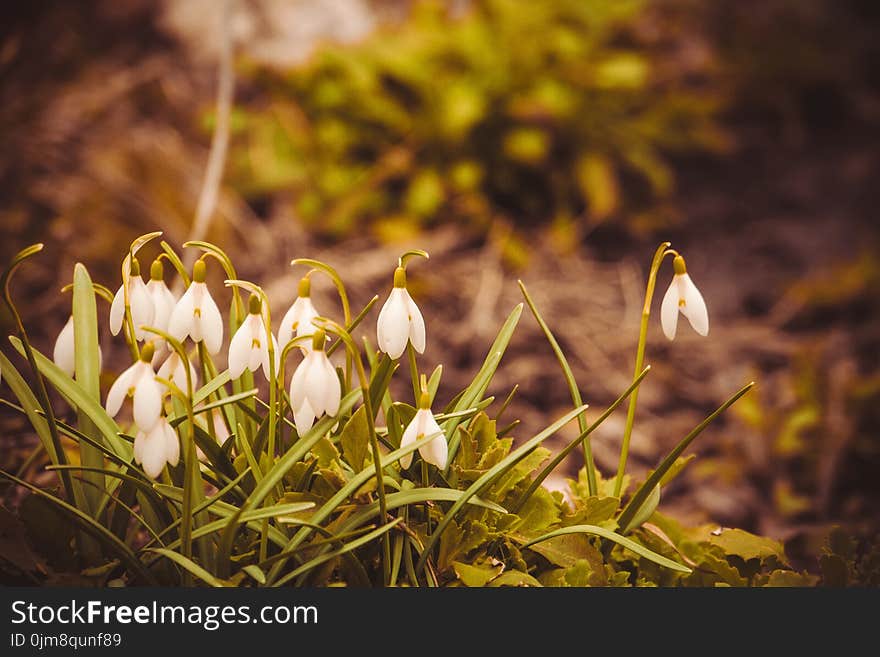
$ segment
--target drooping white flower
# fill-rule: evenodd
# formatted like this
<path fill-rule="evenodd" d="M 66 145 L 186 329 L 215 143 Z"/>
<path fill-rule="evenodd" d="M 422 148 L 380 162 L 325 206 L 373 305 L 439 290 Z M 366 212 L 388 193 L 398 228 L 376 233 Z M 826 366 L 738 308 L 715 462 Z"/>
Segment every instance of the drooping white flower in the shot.
<path fill-rule="evenodd" d="M 164 269 L 161 261 L 157 259 L 152 263 L 150 280 L 146 283 L 146 288 L 153 303 L 154 311 L 153 323 L 152 326 L 166 332 L 171 314 L 176 306 L 177 300 L 174 295 L 164 282 Z"/>
<path fill-rule="evenodd" d="M 205 283 L 206 270 L 204 261 L 200 260 L 194 264 L 192 282 L 171 313 L 168 324 L 168 333 L 174 338 L 182 342 L 188 336 L 195 342 L 203 341 L 209 353 L 213 355 L 219 352 L 223 341 L 223 321 L 220 312 Z"/>
<path fill-rule="evenodd" d="M 676 334 L 677 325 L 679 312 L 687 318 L 695 331 L 702 336 L 708 335 L 709 325 L 707 308 L 703 297 L 687 273 L 685 262 L 683 257 L 679 255 L 674 258 L 674 276 L 664 296 L 661 306 L 661 325 L 664 333 L 669 340 L 673 340 Z"/>
<path fill-rule="evenodd" d="M 73 316 L 70 316 L 67 322 L 58 336 L 54 345 L 53 360 L 59 368 L 71 377 L 75 376 L 75 340 Z M 99 345 L 98 350 L 98 365 L 100 370 L 102 364 L 102 353 Z"/>
<path fill-rule="evenodd" d="M 293 337 L 312 336 L 316 328 L 311 321 L 319 315 L 312 302 L 310 295 L 310 281 L 308 277 L 303 277 L 299 284 L 297 299 L 293 303 L 284 316 L 281 323 L 278 334 L 278 342 L 283 348 Z M 308 353 L 310 346 L 308 339 L 298 344 L 303 353 Z"/>
<path fill-rule="evenodd" d="M 105 407 L 108 414 L 113 418 L 117 415 L 126 397 L 130 395 L 133 397 L 133 418 L 139 429 L 148 432 L 156 426 L 161 415 L 162 407 L 162 390 L 160 385 L 156 380 L 151 362 L 154 352 L 154 345 L 150 342 L 145 344 L 141 352 L 140 359 L 120 374 L 109 390 Z"/>
<path fill-rule="evenodd" d="M 266 379 L 270 380 L 269 340 L 272 341 L 274 357 L 274 370 L 276 377 L 280 367 L 280 350 L 274 336 L 267 333 L 262 314 L 260 296 L 252 295 L 250 299 L 249 314 L 234 335 L 230 343 L 228 358 L 228 366 L 230 377 L 235 379 L 241 376 L 246 368 L 252 372 L 262 366 Z"/>
<path fill-rule="evenodd" d="M 157 377 L 173 382 L 178 388 L 186 393 L 187 389 L 187 380 L 185 367 L 183 361 L 176 351 L 172 351 L 162 364 L 157 373 Z M 198 379 L 197 372 L 191 361 L 189 364 L 190 372 L 193 388 L 197 387 Z"/>
<path fill-rule="evenodd" d="M 377 322 L 377 335 L 379 348 L 393 359 L 399 359 L 404 353 L 408 340 L 419 354 L 424 352 L 426 342 L 424 321 L 421 312 L 407 291 L 405 269 L 399 266 L 395 271 L 394 278 L 394 287 L 379 314 Z"/>
<path fill-rule="evenodd" d="M 324 350 L 325 332 L 321 329 L 317 329 L 313 336 L 312 348 L 300 363 L 293 375 L 290 386 L 290 399 L 294 414 L 294 423 L 300 436 L 312 427 L 316 419 L 326 414 L 332 417 L 337 414 L 341 399 L 341 385 L 338 377 Z"/>
<path fill-rule="evenodd" d="M 431 435 L 437 436 L 418 450 L 424 462 L 430 463 L 442 469 L 446 467 L 448 452 L 448 448 L 445 435 L 439 426 L 430 408 L 430 397 L 423 389 L 420 400 L 420 407 L 402 435 L 400 447 L 405 447 L 421 438 Z M 405 468 L 409 468 L 414 456 L 410 453 L 400 459 L 401 465 Z"/>
<path fill-rule="evenodd" d="M 131 315 L 136 340 L 142 341 L 146 339 L 147 335 L 140 327 L 144 326 L 152 326 L 155 311 L 152 299 L 140 275 L 140 267 L 137 258 L 132 258 L 130 267 L 129 288 L 128 292 Z M 110 310 L 109 324 L 112 335 L 117 335 L 122 328 L 125 315 L 125 298 L 124 285 L 120 285 L 113 299 Z"/>
<path fill-rule="evenodd" d="M 180 448 L 178 437 L 173 426 L 162 416 L 149 431 L 140 430 L 135 437 L 133 451 L 135 462 L 142 465 L 145 473 L 153 479 L 158 478 L 167 463 L 174 467 L 179 462 Z"/>

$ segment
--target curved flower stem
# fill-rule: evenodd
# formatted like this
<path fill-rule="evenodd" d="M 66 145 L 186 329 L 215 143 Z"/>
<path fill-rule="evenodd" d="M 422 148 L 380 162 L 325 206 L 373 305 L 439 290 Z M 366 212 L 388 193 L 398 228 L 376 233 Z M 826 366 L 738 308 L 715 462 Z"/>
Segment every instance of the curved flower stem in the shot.
<path fill-rule="evenodd" d="M 178 395 L 183 404 L 186 411 L 190 434 L 184 441 L 184 481 L 182 507 L 180 520 L 181 524 L 180 536 L 181 546 L 181 554 L 188 558 L 192 557 L 192 539 L 194 515 L 193 511 L 195 486 L 201 485 L 195 445 L 195 423 L 192 399 L 194 394 L 191 367 L 187 353 L 180 342 L 164 331 L 151 327 L 143 327 L 144 331 L 155 334 L 164 339 L 169 346 L 176 352 L 181 361 L 186 376 L 187 388 L 184 395 Z M 184 569 L 183 578 L 183 586 L 192 586 L 192 576 L 189 571 Z M 176 392 L 172 386 L 172 393 Z"/>
<path fill-rule="evenodd" d="M 429 255 L 426 251 L 418 249 L 413 249 L 405 252 L 399 257 L 398 262 L 398 267 L 406 267 L 407 260 L 413 257 L 421 257 L 425 259 L 429 259 Z"/>
<path fill-rule="evenodd" d="M 335 334 L 343 340 L 351 354 L 356 369 L 358 374 L 363 402 L 365 407 L 373 461 L 375 466 L 375 473 L 380 512 L 380 516 L 383 520 L 387 519 L 387 509 L 383 479 L 381 460 L 375 426 L 375 417 L 370 397 L 369 380 L 366 376 L 360 353 L 351 335 L 338 323 L 325 319 L 319 323 L 328 331 Z M 385 532 L 383 539 L 383 585 L 387 585 L 390 580 L 391 554 L 390 536 Z"/>
<path fill-rule="evenodd" d="M 328 264 L 320 261 L 308 258 L 298 258 L 291 261 L 291 266 L 302 265 L 308 266 L 325 274 L 332 280 L 337 290 L 342 305 L 343 313 L 344 325 L 349 327 L 352 323 L 350 304 L 346 289 L 341 277 L 335 268 Z M 346 353 L 345 380 L 346 389 L 351 389 L 352 361 L 352 356 Z"/>
<path fill-rule="evenodd" d="M 670 242 L 663 242 L 656 249 L 648 276 L 644 304 L 642 313 L 633 380 L 635 382 L 643 370 L 648 327 L 651 306 L 656 284 L 657 274 L 665 256 L 673 252 L 669 251 Z M 620 497 L 625 472 L 639 389 L 635 388 L 629 398 L 626 422 L 622 442 L 618 468 L 615 482 L 613 496 Z"/>
<path fill-rule="evenodd" d="M 66 465 L 67 459 L 62 447 L 53 407 L 50 404 L 44 379 L 37 365 L 21 316 L 12 300 L 9 284 L 14 273 L 24 260 L 42 251 L 44 244 L 38 243 L 21 250 L 13 259 L 11 263 L 0 278 L 0 284 L 3 300 L 13 318 L 24 348 L 27 359 L 37 383 L 36 394 L 38 401 L 45 411 L 55 457 L 59 465 Z M 74 489 L 72 480 L 69 471 L 61 469 L 60 476 L 65 493 L 69 501 L 73 501 Z"/>
<path fill-rule="evenodd" d="M 122 282 L 124 305 L 124 324 L 125 336 L 130 348 L 133 361 L 136 362 L 140 356 L 130 305 L 130 283 L 132 262 L 139 250 L 150 241 L 162 235 L 162 231 L 156 231 L 139 236 L 132 241 L 127 254 L 122 263 Z"/>
<path fill-rule="evenodd" d="M 277 400 L 279 383 L 275 366 L 275 348 L 271 326 L 271 315 L 268 298 L 264 290 L 259 286 L 249 282 L 235 279 L 225 280 L 225 285 L 233 288 L 236 293 L 239 287 L 246 289 L 259 296 L 262 302 L 262 320 L 266 335 L 269 369 L 269 405 L 267 441 L 268 468 L 271 469 L 275 459 L 278 406 Z M 259 553 L 261 562 L 266 559 L 268 547 L 268 541 L 269 519 L 264 519 L 262 526 Z M 266 498 L 268 504 L 272 504 L 274 500 L 271 495 Z M 259 455 L 257 457 L 259 466 Z"/>

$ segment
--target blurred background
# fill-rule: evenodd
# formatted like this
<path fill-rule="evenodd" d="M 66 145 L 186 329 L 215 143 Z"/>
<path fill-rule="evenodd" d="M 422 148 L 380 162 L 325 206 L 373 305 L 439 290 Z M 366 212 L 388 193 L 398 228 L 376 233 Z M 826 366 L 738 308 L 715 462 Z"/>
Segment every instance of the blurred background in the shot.
<path fill-rule="evenodd" d="M 656 298 L 646 357 L 654 370 L 642 388 L 630 463 L 637 479 L 701 419 L 749 379 L 759 386 L 699 439 L 696 459 L 665 493 L 661 508 L 687 521 L 737 526 L 783 540 L 798 566 L 815 570 L 822 539 L 837 524 L 869 550 L 880 544 L 880 233 L 877 216 L 880 155 L 880 5 L 872 0 L 714 0 L 164 0 L 36 0 L 3 5 L 0 37 L 0 262 L 34 241 L 47 245 L 16 277 L 14 293 L 35 344 L 48 354 L 69 313 L 69 296 L 58 294 L 78 260 L 87 264 L 94 279 L 116 290 L 122 253 L 134 236 L 158 229 L 176 246 L 192 236 L 215 127 L 228 136 L 219 194 L 203 235 L 231 253 L 241 276 L 263 284 L 279 313 L 294 299 L 299 275 L 288 264 L 292 257 L 317 257 L 337 267 L 351 288 L 355 308 L 388 289 L 398 253 L 413 247 L 429 250 L 432 259 L 410 266 L 410 287 L 429 325 L 424 370 L 443 362 L 443 404 L 475 373 L 498 326 L 521 297 L 515 280 L 523 279 L 565 349 L 587 401 L 598 415 L 630 382 L 647 268 L 656 245 L 667 238 L 681 251 L 709 306 L 712 328 L 706 340 L 684 327 L 673 344 L 661 336 Z M 570 408 L 567 390 L 549 346 L 527 312 L 491 390 L 500 398 L 520 384 L 508 417 L 522 419 L 515 435 L 525 439 Z M 16 471 L 34 442 L 23 419 L 3 410 L 0 467 Z M 606 475 L 615 471 L 625 413 L 611 416 L 593 440 L 597 463 Z M 126 348 L 102 334 L 107 378 L 125 363 Z M 326 315 L 340 314 L 329 283 L 315 278 L 315 303 Z M 216 101 L 223 60 L 234 88 L 228 113 Z M 671 275 L 668 263 L 659 278 L 660 295 Z M 225 300 L 219 271 L 212 272 L 219 297 Z M 3 333 L 13 331 L 9 316 L 1 315 Z M 375 313 L 361 333 L 372 335 Z"/>

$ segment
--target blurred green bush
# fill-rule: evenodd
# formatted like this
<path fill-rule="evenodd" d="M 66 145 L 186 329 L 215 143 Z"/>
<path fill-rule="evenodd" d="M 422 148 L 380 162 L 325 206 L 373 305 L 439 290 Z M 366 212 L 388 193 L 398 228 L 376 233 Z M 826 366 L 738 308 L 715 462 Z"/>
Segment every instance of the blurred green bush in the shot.
<path fill-rule="evenodd" d="M 726 142 L 714 119 L 722 100 L 708 73 L 675 62 L 680 50 L 660 39 L 650 13 L 656 3 L 640 0 L 477 0 L 461 15 L 453 16 L 437 2 L 416 2 L 406 23 L 381 30 L 357 47 L 324 47 L 304 68 L 282 71 L 245 64 L 244 77 L 258 87 L 259 102 L 237 108 L 228 179 L 250 199 L 285 190 L 291 194 L 297 215 L 318 233 L 337 238 L 368 224 L 379 239 L 403 238 L 441 218 L 460 220 L 480 232 L 498 215 L 519 225 L 550 221 L 568 235 L 577 235 L 577 228 L 626 213 L 631 221 L 654 222 L 675 182 L 667 157 L 669 153 L 722 148 Z"/>

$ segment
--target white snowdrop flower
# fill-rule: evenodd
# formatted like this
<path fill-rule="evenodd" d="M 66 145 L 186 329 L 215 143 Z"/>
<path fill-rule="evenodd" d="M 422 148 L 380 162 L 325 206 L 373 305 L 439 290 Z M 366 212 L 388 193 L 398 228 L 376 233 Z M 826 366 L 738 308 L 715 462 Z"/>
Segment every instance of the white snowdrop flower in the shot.
<path fill-rule="evenodd" d="M 404 352 L 408 341 L 412 343 L 415 350 L 419 353 L 424 352 L 426 342 L 424 321 L 421 312 L 409 294 L 406 288 L 406 275 L 404 267 L 399 267 L 395 270 L 394 279 L 394 287 L 379 314 L 377 322 L 377 335 L 379 348 L 393 359 L 399 359 Z"/>
<path fill-rule="evenodd" d="M 151 326 L 154 318 L 154 305 L 150 294 L 140 275 L 140 268 L 138 258 L 132 258 L 130 267 L 129 288 L 129 303 L 136 341 L 144 341 L 148 335 L 139 327 L 144 326 Z M 125 315 L 124 285 L 120 285 L 113 299 L 110 310 L 109 324 L 112 335 L 117 335 L 122 328 Z"/>
<path fill-rule="evenodd" d="M 231 339 L 228 356 L 228 366 L 230 377 L 235 379 L 241 376 L 246 368 L 254 373 L 261 365 L 267 380 L 270 380 L 269 340 L 271 339 L 274 353 L 274 370 L 276 377 L 280 367 L 280 350 L 274 337 L 271 333 L 267 333 L 262 314 L 262 304 L 259 295 L 251 295 L 249 302 L 249 314 Z"/>
<path fill-rule="evenodd" d="M 168 381 L 172 381 L 180 390 L 186 393 L 187 389 L 187 378 L 184 363 L 176 351 L 172 351 L 162 364 L 157 372 L 157 376 Z M 197 372 L 191 361 L 189 363 L 190 372 L 193 388 L 195 389 L 198 382 Z"/>
<path fill-rule="evenodd" d="M 167 463 L 174 467 L 179 462 L 180 448 L 178 437 L 175 431 L 166 418 L 161 417 L 149 431 L 140 430 L 135 437 L 133 451 L 135 462 L 142 465 L 145 473 L 153 479 L 157 479 Z"/>
<path fill-rule="evenodd" d="M 157 259 L 152 263 L 150 271 L 150 281 L 145 285 L 154 306 L 154 314 L 152 326 L 163 331 L 167 331 L 169 320 L 177 302 L 176 298 L 164 281 L 164 268 L 162 262 Z"/>
<path fill-rule="evenodd" d="M 319 328 L 313 334 L 312 348 L 300 363 L 293 375 L 290 386 L 290 399 L 294 414 L 294 422 L 298 433 L 302 435 L 309 430 L 317 419 L 326 414 L 332 417 L 337 414 L 341 399 L 341 385 L 335 370 L 324 351 L 325 339 L 325 331 Z"/>
<path fill-rule="evenodd" d="M 117 415 L 126 397 L 130 395 L 133 397 L 133 418 L 139 429 L 148 432 L 155 427 L 159 420 L 162 409 L 162 390 L 160 385 L 156 380 L 151 361 L 154 354 L 154 345 L 150 342 L 143 346 L 139 360 L 121 373 L 111 387 L 106 400 L 106 411 L 112 418 Z"/>
<path fill-rule="evenodd" d="M 664 296 L 661 306 L 661 325 L 664 333 L 669 340 L 673 340 L 676 334 L 679 311 L 687 318 L 695 331 L 702 336 L 708 335 L 709 325 L 707 308 L 703 297 L 687 273 L 685 262 L 683 256 L 677 255 L 674 259 L 674 276 Z"/>
<path fill-rule="evenodd" d="M 300 281 L 298 289 L 298 296 L 284 316 L 281 323 L 278 334 L 278 343 L 283 347 L 295 337 L 312 336 L 316 328 L 311 321 L 319 315 L 310 298 L 310 281 L 309 277 L 303 277 Z M 298 344 L 304 354 L 309 352 L 310 347 L 308 340 Z"/>
<path fill-rule="evenodd" d="M 442 469 L 446 467 L 448 453 L 448 449 L 445 435 L 435 419 L 430 407 L 430 398 L 427 392 L 423 390 L 420 397 L 419 409 L 403 433 L 400 446 L 402 448 L 424 437 L 436 434 L 435 438 L 419 448 L 419 452 L 423 460 Z M 414 456 L 410 453 L 400 459 L 401 465 L 405 468 L 409 468 Z"/>
<path fill-rule="evenodd" d="M 204 261 L 200 260 L 194 264 L 192 283 L 175 306 L 169 319 L 167 332 L 177 340 L 182 341 L 189 337 L 195 342 L 203 341 L 209 353 L 213 355 L 219 352 L 223 341 L 223 322 L 220 312 L 205 283 L 206 269 Z"/>
<path fill-rule="evenodd" d="M 75 342 L 73 316 L 71 315 L 56 340 L 53 353 L 53 360 L 59 368 L 71 377 L 75 376 Z M 100 371 L 102 365 L 102 353 L 99 345 L 98 350 L 98 366 Z"/>

